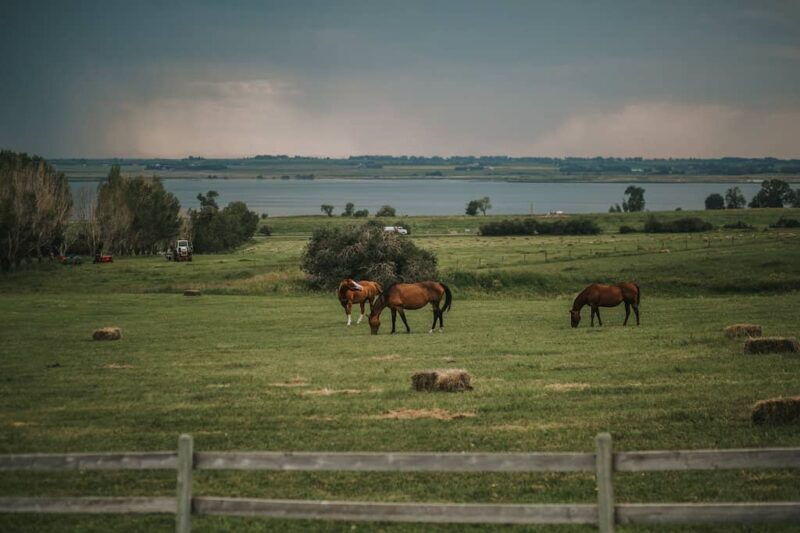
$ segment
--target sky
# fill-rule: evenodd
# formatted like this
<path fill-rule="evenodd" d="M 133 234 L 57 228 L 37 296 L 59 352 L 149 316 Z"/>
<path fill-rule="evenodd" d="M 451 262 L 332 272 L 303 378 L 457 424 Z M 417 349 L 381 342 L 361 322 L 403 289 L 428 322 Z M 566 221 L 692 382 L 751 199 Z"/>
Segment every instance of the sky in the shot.
<path fill-rule="evenodd" d="M 3 0 L 0 8 L 0 147 L 50 157 L 245 157 L 263 153 L 340 157 L 358 154 L 667 157 L 720 157 L 724 156 L 800 158 L 800 1 L 474 1 L 470 0 L 336 1 L 87 1 Z"/>

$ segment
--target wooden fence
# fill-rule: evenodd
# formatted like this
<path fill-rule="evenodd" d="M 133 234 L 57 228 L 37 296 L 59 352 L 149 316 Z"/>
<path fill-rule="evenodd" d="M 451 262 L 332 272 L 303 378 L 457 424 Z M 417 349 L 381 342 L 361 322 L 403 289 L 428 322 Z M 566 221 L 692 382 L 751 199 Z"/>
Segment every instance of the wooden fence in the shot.
<path fill-rule="evenodd" d="M 800 523 L 800 502 L 744 503 L 711 503 L 615 504 L 612 478 L 614 472 L 670 471 L 772 468 L 800 468 L 800 448 L 623 452 L 613 453 L 611 435 L 601 434 L 596 437 L 596 453 L 320 453 L 242 452 L 194 452 L 192 437 L 181 434 L 177 452 L 127 453 L 22 454 L 0 455 L 0 471 L 134 470 L 161 469 L 177 470 L 177 497 L 128 498 L 68 497 L 51 498 L 33 497 L 0 498 L 0 513 L 167 513 L 176 515 L 176 532 L 190 532 L 192 515 L 218 515 L 358 521 L 465 523 L 500 524 L 595 524 L 602 532 L 613 531 L 616 524 L 756 523 Z M 426 472 L 596 472 L 598 498 L 596 504 L 447 504 L 339 502 L 203 497 L 192 497 L 192 475 L 195 470 L 363 471 Z"/>

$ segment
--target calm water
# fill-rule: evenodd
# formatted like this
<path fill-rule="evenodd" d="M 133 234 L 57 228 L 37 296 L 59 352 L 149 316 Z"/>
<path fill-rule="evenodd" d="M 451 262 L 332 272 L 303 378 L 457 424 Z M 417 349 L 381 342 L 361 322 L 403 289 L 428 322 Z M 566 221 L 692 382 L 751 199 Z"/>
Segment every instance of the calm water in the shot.
<path fill-rule="evenodd" d="M 335 205 L 335 213 L 340 213 L 347 202 L 353 202 L 357 209 L 368 209 L 371 214 L 384 204 L 393 205 L 399 215 L 442 215 L 463 214 L 468 201 L 486 196 L 490 197 L 492 205 L 491 214 L 519 214 L 561 211 L 568 213 L 606 212 L 611 204 L 622 203 L 624 191 L 629 184 L 621 183 L 514 183 L 494 181 L 420 180 L 348 180 L 344 179 L 318 180 L 265 180 L 243 179 L 213 180 L 167 179 L 163 181 L 166 189 L 176 195 L 183 208 L 198 208 L 197 194 L 213 190 L 219 193 L 218 203 L 223 206 L 232 201 L 243 201 L 254 211 L 274 216 L 320 214 L 320 204 Z M 645 189 L 646 208 L 651 211 L 682 209 L 704 209 L 704 199 L 711 193 L 724 194 L 729 187 L 738 186 L 748 200 L 760 189 L 760 185 L 753 183 L 726 184 L 720 183 L 645 183 L 637 185 Z M 95 190 L 98 182 L 71 182 L 74 193 L 84 186 Z"/>

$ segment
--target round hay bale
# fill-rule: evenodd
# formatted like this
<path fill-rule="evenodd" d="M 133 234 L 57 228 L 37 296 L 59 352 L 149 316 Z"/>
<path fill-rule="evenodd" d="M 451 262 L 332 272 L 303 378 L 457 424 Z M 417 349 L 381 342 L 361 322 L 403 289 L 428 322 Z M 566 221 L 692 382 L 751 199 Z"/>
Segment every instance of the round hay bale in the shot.
<path fill-rule="evenodd" d="M 106 327 L 94 331 L 92 338 L 97 341 L 100 340 L 117 340 L 121 339 L 121 329 L 118 327 Z"/>
<path fill-rule="evenodd" d="M 751 416 L 752 423 L 755 425 L 772 424 L 783 424 L 800 423 L 800 396 L 784 398 L 782 397 L 758 401 L 754 404 Z"/>
<path fill-rule="evenodd" d="M 200 290 L 192 289 L 187 289 L 183 292 L 184 296 L 198 296 L 202 295 Z"/>
<path fill-rule="evenodd" d="M 800 342 L 794 337 L 762 337 L 758 338 L 749 338 L 745 341 L 744 348 L 744 353 L 754 354 L 777 353 L 800 353 Z"/>
<path fill-rule="evenodd" d="M 470 384 L 471 376 L 467 371 L 460 369 L 441 369 L 423 372 L 418 372 L 412 375 L 411 380 L 413 389 L 418 391 L 441 392 L 460 392 L 474 389 Z"/>
<path fill-rule="evenodd" d="M 760 325 L 748 324 L 734 324 L 726 327 L 724 330 L 725 334 L 728 338 L 749 337 L 761 337 L 762 333 L 762 328 Z"/>

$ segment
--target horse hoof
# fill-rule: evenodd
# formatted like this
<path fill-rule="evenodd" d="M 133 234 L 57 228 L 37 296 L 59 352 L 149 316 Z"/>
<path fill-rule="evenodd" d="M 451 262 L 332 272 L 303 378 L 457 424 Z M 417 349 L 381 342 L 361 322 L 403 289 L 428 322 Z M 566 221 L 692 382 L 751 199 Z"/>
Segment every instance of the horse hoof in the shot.
<path fill-rule="evenodd" d="M 429 329 L 429 334 L 433 333 L 434 330 L 432 328 L 430 331 Z"/>

